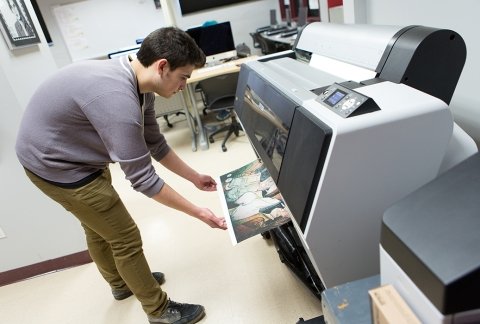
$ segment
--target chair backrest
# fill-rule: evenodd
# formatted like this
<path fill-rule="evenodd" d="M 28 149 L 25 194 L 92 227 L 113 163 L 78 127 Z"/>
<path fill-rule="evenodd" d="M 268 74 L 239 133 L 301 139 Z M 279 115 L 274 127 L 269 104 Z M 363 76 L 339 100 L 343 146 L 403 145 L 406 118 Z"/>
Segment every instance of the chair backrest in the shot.
<path fill-rule="evenodd" d="M 198 83 L 198 88 L 201 90 L 204 97 L 205 104 L 207 108 L 212 108 L 213 105 L 220 100 L 224 101 L 228 98 L 228 102 L 227 106 L 233 105 L 233 102 L 235 97 L 239 72 L 224 74 L 203 80 Z"/>
<path fill-rule="evenodd" d="M 262 36 L 260 32 L 251 32 L 250 35 L 252 37 L 253 41 L 254 48 L 260 48 L 263 55 L 264 54 L 265 55 L 274 53 L 286 50 L 292 48 L 288 44 L 280 43 L 270 40 Z"/>
<path fill-rule="evenodd" d="M 279 44 L 280 44 L 259 35 L 259 39 L 258 39 L 261 49 L 262 54 L 266 55 L 274 53 L 281 51 L 280 49 L 279 51 Z M 282 49 L 283 51 L 283 46 Z"/>
<path fill-rule="evenodd" d="M 183 96 L 183 94 L 179 92 L 169 98 L 165 98 L 157 95 L 155 97 L 154 107 L 157 118 L 163 116 L 182 111 L 184 111 L 186 105 Z"/>
<path fill-rule="evenodd" d="M 260 36 L 258 32 L 251 32 L 249 33 L 252 38 L 253 43 L 253 47 L 256 48 L 261 48 L 260 44 L 259 39 Z"/>

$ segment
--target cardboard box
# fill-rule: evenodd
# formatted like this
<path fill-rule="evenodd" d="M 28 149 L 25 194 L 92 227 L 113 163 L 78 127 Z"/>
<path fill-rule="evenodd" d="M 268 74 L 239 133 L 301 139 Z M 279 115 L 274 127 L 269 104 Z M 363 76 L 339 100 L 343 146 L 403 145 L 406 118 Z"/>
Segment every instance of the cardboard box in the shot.
<path fill-rule="evenodd" d="M 374 289 L 369 290 L 373 323 L 376 324 L 422 324 L 392 285 L 385 285 Z"/>

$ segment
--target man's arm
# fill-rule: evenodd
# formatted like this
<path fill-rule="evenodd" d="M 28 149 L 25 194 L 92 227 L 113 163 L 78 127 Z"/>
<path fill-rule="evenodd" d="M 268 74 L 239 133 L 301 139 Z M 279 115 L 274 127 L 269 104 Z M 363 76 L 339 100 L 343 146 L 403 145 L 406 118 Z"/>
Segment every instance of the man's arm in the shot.
<path fill-rule="evenodd" d="M 193 169 L 189 166 L 172 150 L 170 150 L 165 157 L 162 158 L 159 162 L 165 167 L 176 174 L 180 176 L 193 183 L 198 189 L 206 191 L 215 191 L 217 185 L 214 179 L 207 175 L 200 174 Z"/>
<path fill-rule="evenodd" d="M 224 219 L 216 216 L 207 208 L 202 208 L 195 205 L 186 199 L 165 183 L 160 191 L 155 195 L 152 198 L 166 206 L 170 207 L 185 213 L 198 219 L 204 222 L 211 227 L 214 228 L 226 229 L 227 227 Z"/>

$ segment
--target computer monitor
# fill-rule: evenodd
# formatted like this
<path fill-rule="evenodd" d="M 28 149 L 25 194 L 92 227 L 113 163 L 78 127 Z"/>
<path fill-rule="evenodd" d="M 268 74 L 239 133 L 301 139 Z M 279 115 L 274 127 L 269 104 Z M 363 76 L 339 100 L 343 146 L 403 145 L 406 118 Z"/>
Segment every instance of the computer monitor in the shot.
<path fill-rule="evenodd" d="M 186 31 L 195 41 L 205 54 L 207 58 L 206 64 L 232 58 L 236 56 L 236 52 L 230 22 L 224 22 L 211 25 L 191 28 Z"/>
<path fill-rule="evenodd" d="M 118 50 L 107 54 L 108 58 L 111 59 L 131 54 L 136 55 L 136 54 L 140 48 L 141 45 L 137 45 L 133 46 L 124 48 Z"/>

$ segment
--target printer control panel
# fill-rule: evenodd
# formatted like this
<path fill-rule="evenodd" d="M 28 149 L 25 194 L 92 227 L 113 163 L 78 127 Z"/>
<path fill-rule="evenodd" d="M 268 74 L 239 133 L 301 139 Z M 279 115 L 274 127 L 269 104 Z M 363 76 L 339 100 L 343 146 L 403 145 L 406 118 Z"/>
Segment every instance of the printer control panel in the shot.
<path fill-rule="evenodd" d="M 379 110 L 379 108 L 372 99 L 351 89 L 350 89 L 338 84 L 334 84 L 329 86 L 320 92 L 316 100 L 335 113 L 345 118 L 352 116 Z"/>

